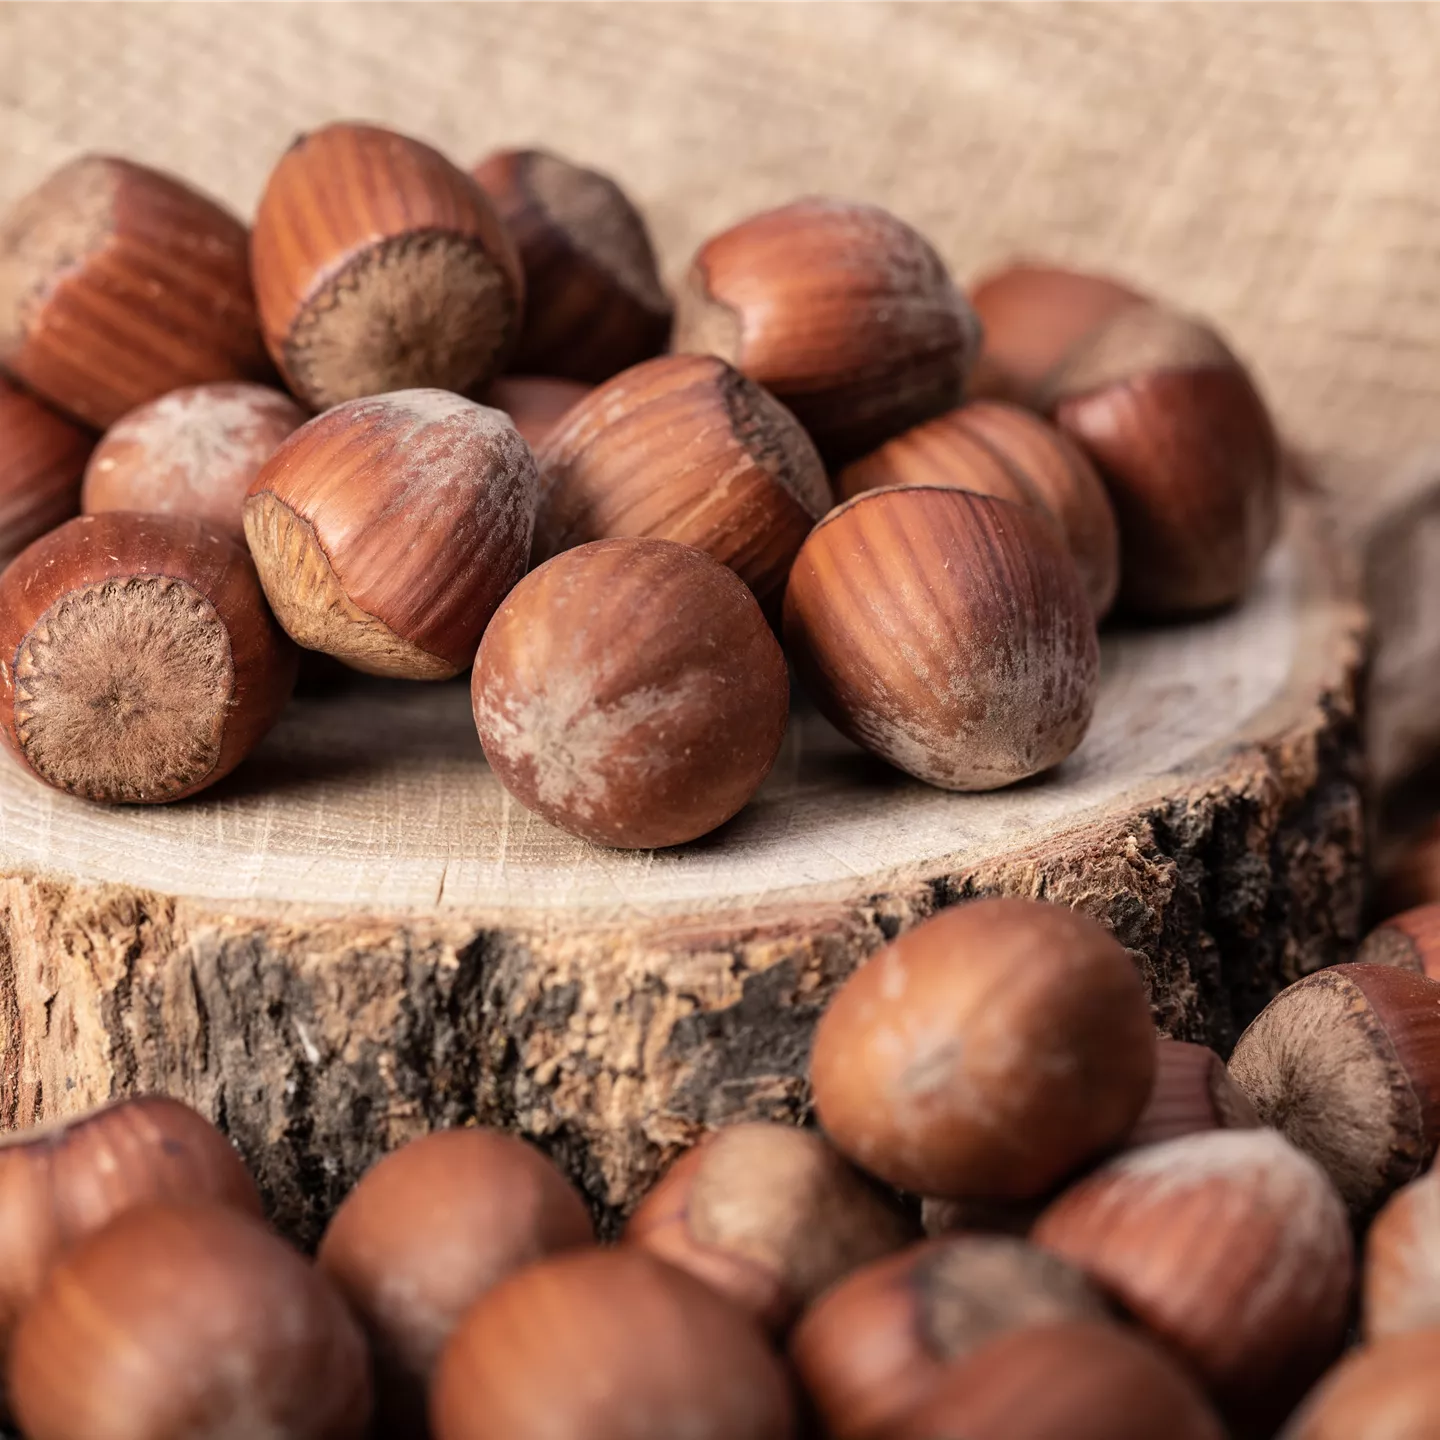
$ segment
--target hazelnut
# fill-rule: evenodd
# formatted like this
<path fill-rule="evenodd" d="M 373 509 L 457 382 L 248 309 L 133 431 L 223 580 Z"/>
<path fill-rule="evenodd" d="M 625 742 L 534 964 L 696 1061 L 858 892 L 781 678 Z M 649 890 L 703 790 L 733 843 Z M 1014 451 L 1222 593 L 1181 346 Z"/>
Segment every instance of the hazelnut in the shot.
<path fill-rule="evenodd" d="M 29 1440 L 215 1440 L 264 1436 L 268 1440 L 360 1440 L 371 1408 L 365 1340 L 337 1294 L 306 1260 L 251 1217 L 215 1206 L 156 1204 L 128 1211 L 61 1260 L 17 1328 L 8 1370 L 15 1415 Z"/>
<path fill-rule="evenodd" d="M 880 207 L 811 197 L 752 217 L 706 242 L 698 252 L 677 302 L 674 350 L 718 355 L 775 394 L 801 421 L 828 462 L 841 465 L 902 431 L 959 403 L 964 378 L 979 343 L 979 323 L 932 246 L 912 228 Z"/>
<path fill-rule="evenodd" d="M 1440 903 L 1440 816 L 1409 839 L 1383 869 L 1379 885 L 1379 913 L 1387 915 L 1429 904 Z"/>
<path fill-rule="evenodd" d="M 514 369 L 595 383 L 657 354 L 664 348 L 671 322 L 671 305 L 659 275 L 653 247 L 643 216 L 610 177 L 540 150 L 512 150 L 493 153 L 474 167 L 474 177 L 488 194 L 513 238 L 524 274 L 525 304 Z"/>
<path fill-rule="evenodd" d="M 1154 1084 L 1147 1105 L 1124 1143 L 1130 1148 L 1159 1143 L 1189 1134 L 1216 1129 L 1255 1128 L 1261 1123 L 1248 1097 L 1233 1080 L 1220 1056 L 1205 1046 L 1161 1037 L 1157 1042 L 1157 1064 Z"/>
<path fill-rule="evenodd" d="M 1147 297 L 1109 276 L 1023 261 L 988 274 L 973 284 L 968 295 L 983 328 L 983 346 L 968 388 L 972 395 L 993 396 L 1033 407 L 1043 381 L 1068 352 L 1123 309 L 1148 302 Z"/>
<path fill-rule="evenodd" d="M 774 1331 L 783 1331 L 820 1292 L 861 1265 L 899 1248 L 916 1235 L 917 1226 L 895 1201 L 854 1170 L 817 1134 L 778 1124 L 750 1123 L 724 1128 L 685 1154 L 644 1198 L 625 1229 L 626 1240 L 697 1276 Z"/>
<path fill-rule="evenodd" d="M 292 390 L 315 410 L 387 391 L 431 386 L 460 392 L 483 384 L 502 369 L 519 332 L 524 289 L 519 259 L 505 227 L 480 186 L 430 146 L 374 125 L 336 123 L 297 138 L 269 176 L 256 217 L 251 250 L 256 298 L 266 343 Z"/>
<path fill-rule="evenodd" d="M 1337 1352 L 1345 1332 L 1353 1274 L 1351 1231 L 1343 1203 L 1320 1167 L 1270 1129 L 1201 1132 L 1119 1155 L 1070 1188 L 1039 1217 L 1031 1238 L 1080 1267 L 1191 1367 L 1239 1427 L 1259 1424 L 1266 1435 Z"/>
<path fill-rule="evenodd" d="M 229 1141 L 202 1116 L 177 1100 L 149 1096 L 118 1101 L 79 1117 L 47 1126 L 12 1132 L 0 1139 L 0 1210 L 7 1221 L 0 1235 L 0 1352 L 6 1348 L 18 1318 L 34 1298 L 57 1257 L 125 1211 L 151 1201 L 216 1201 L 259 1216 L 262 1206 L 254 1183 Z"/>
<path fill-rule="evenodd" d="M 1043 1196 L 1021 1201 L 992 1199 L 981 1197 L 955 1198 L 927 1197 L 921 1203 L 921 1220 L 924 1233 L 931 1238 L 957 1233 L 1002 1235 L 1022 1238 L 1028 1235 L 1034 1221 L 1050 1197 Z"/>
<path fill-rule="evenodd" d="M 280 623 L 301 645 L 330 655 L 365 673 L 437 681 L 457 674 L 472 662 L 481 634 L 501 600 L 524 572 L 532 533 L 537 477 L 532 454 L 507 416 L 446 391 L 409 390 L 347 402 L 306 423 L 278 448 L 256 476 L 244 505 L 244 527 L 265 591 Z"/>
<path fill-rule="evenodd" d="M 504 787 L 526 807 L 583 839 L 627 849 L 677 845 L 707 833 L 737 813 L 757 790 L 778 754 L 788 714 L 788 680 L 784 657 L 753 596 L 731 571 L 698 550 L 662 539 L 610 539 L 569 550 L 531 572 L 501 605 L 484 636 L 471 683 L 475 718 L 485 756 Z"/>
<path fill-rule="evenodd" d="M 568 410 L 591 391 L 592 387 L 572 381 L 552 377 L 509 375 L 494 380 L 478 397 L 481 403 L 506 413 L 533 451 L 538 449 L 555 425 Z"/>
<path fill-rule="evenodd" d="M 1111 608 L 1119 582 L 1119 533 L 1110 499 L 1092 465 L 1069 438 L 1043 420 L 1013 405 L 984 400 L 972 402 L 903 433 L 841 472 L 836 485 L 846 499 L 871 489 L 899 485 L 951 486 L 1045 510 L 1060 525 L 1098 620 Z"/>
<path fill-rule="evenodd" d="M 1435 1433 L 1436 1414 L 1440 1411 L 1440 1329 L 1434 1328 L 1386 1338 L 1351 1352 L 1324 1380 L 1282 1433 L 1281 1440 L 1429 1440 Z"/>
<path fill-rule="evenodd" d="M 1407 910 L 1393 916 L 1370 932 L 1356 954 L 1356 963 L 1389 965 L 1423 974 L 1433 980 L 1440 979 L 1440 903 L 1430 903 Z"/>
<path fill-rule="evenodd" d="M 952 1368 L 997 1337 L 1011 1331 L 1071 1321 L 1105 1321 L 1109 1308 L 1081 1273 L 1053 1255 L 1008 1236 L 966 1236 L 931 1241 L 867 1266 L 823 1295 L 806 1313 L 792 1336 L 789 1355 L 804 1388 L 833 1440 L 861 1440 L 888 1433 L 891 1426 L 922 1402 Z"/>
<path fill-rule="evenodd" d="M 1122 563 L 1120 604 L 1133 613 L 1160 617 L 1184 616 L 1219 608 L 1243 597 L 1278 531 L 1281 451 L 1268 411 L 1245 370 L 1215 331 L 1197 321 L 1153 305 L 1123 309 L 1069 354 L 1046 379 L 1042 404 L 1100 468 L 1108 487 L 1120 528 Z"/>
<path fill-rule="evenodd" d="M 710 356 L 664 356 L 622 372 L 575 405 L 551 432 L 537 456 L 541 479 L 534 554 L 541 560 L 581 543 L 614 536 L 650 536 L 692 545 L 731 567 L 764 604 L 778 606 L 793 559 L 816 521 L 833 503 L 824 467 L 807 435 L 785 407 L 725 362 Z"/>
<path fill-rule="evenodd" d="M 1054 523 L 1028 507 L 947 487 L 872 490 L 837 508 L 815 527 L 794 562 L 784 604 L 784 634 L 798 674 L 823 714 L 846 735 L 908 773 L 947 790 L 996 789 L 1057 765 L 1076 749 L 1089 726 L 1099 683 L 1099 651 L 1094 616 L 1077 570 Z"/>
<path fill-rule="evenodd" d="M 87 155 L 64 165 L 0 219 L 0 364 L 44 398 L 89 425 L 104 429 L 134 408 L 181 386 L 230 379 L 263 378 L 270 370 L 259 332 L 249 276 L 246 227 L 228 211 L 171 176 L 124 160 Z"/>
<path fill-rule="evenodd" d="M 474 1128 L 437 1132 L 410 1143 L 372 1167 L 340 1206 L 322 1239 L 316 1262 L 344 1296 L 371 1340 L 377 1371 L 377 1428 L 385 1437 L 424 1436 L 425 1388 L 446 1341 L 471 1303 L 509 1273 L 546 1254 L 593 1243 L 593 1226 L 581 1197 L 546 1157 L 521 1139 L 498 1131 Z"/>
<path fill-rule="evenodd" d="M 1440 1172 L 1432 1170 L 1395 1193 L 1377 1215 L 1366 1236 L 1363 1275 L 1364 1333 L 1370 1338 L 1440 1326 Z"/>
<path fill-rule="evenodd" d="M 867 961 L 841 988 L 817 1026 L 810 1077 L 819 1120 L 843 1154 L 894 1185 L 930 1196 L 1024 1199 L 1042 1194 L 1080 1165 L 1124 1139 L 1143 1109 L 1155 1074 L 1155 1040 L 1144 984 L 1127 951 L 1094 920 L 1062 906 L 1015 899 L 990 899 L 950 908 L 902 935 Z"/>
<path fill-rule="evenodd" d="M 1225 1440 L 1224 1428 L 1190 1378 L 1157 1349 L 1117 1326 L 1080 1322 L 1007 1332 L 944 1376 L 927 1400 L 877 1440 L 1065 1440 Z"/>
<path fill-rule="evenodd" d="M 85 514 L 122 510 L 190 515 L 203 519 L 244 544 L 242 509 L 246 493 L 264 461 L 308 417 L 288 396 L 266 386 L 229 382 L 180 389 L 136 409 L 112 426 L 96 448 L 86 469 L 81 501 Z"/>
<path fill-rule="evenodd" d="M 28 544 L 78 512 L 81 480 L 94 437 L 0 374 L 0 567 Z"/>
<path fill-rule="evenodd" d="M 24 767 L 54 787 L 91 800 L 156 804 L 193 794 L 225 776 L 255 748 L 279 716 L 293 688 L 298 656 L 271 618 L 249 557 L 240 546 L 202 522 L 186 517 L 115 512 L 75 518 L 31 544 L 0 576 L 0 667 L 0 737 Z"/>
<path fill-rule="evenodd" d="M 1418 1175 L 1432 1160 L 1440 1134 L 1440 983 L 1410 972 L 1385 966 L 1346 964 L 1314 973 L 1282 991 L 1243 1033 L 1230 1059 L 1230 1074 L 1249 1097 L 1263 1123 L 1275 1127 L 1323 1166 L 1355 1215 L 1368 1218 L 1395 1188 Z"/>
<path fill-rule="evenodd" d="M 548 1440 L 559 1435 L 589 1440 L 673 1440 L 681 1435 L 706 1440 L 790 1440 L 796 1425 L 787 1377 L 759 1331 L 745 1316 L 699 1281 L 635 1248 L 574 1252 L 531 1265 L 498 1284 L 470 1309 L 442 1355 L 431 1396 L 430 1415 L 434 1440 Z"/>

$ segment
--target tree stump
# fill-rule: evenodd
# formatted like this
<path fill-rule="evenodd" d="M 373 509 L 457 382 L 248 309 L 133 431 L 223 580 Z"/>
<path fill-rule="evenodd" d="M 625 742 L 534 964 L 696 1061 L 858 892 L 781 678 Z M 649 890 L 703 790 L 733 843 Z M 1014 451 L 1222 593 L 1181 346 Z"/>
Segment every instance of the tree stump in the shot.
<path fill-rule="evenodd" d="M 800 1117 L 807 1108 L 805 1065 L 812 1027 L 830 992 L 871 950 L 940 906 L 989 892 L 1037 896 L 1074 905 L 1103 920 L 1137 954 L 1164 1030 L 1227 1048 L 1246 1019 L 1283 983 L 1349 954 L 1360 918 L 1363 837 L 1356 702 L 1366 627 L 1352 566 L 1330 541 L 1314 509 L 1299 505 L 1256 593 L 1239 609 L 1187 627 L 1114 631 L 1105 637 L 1102 693 L 1090 737 L 1058 772 L 1001 793 L 962 796 L 930 789 L 870 760 L 799 704 L 780 760 L 757 800 L 719 834 L 671 853 L 597 850 L 556 831 L 510 803 L 482 762 L 464 685 L 406 686 L 358 681 L 298 699 L 262 751 L 223 786 L 174 807 L 102 809 L 51 791 L 9 766 L 0 777 L 0 1007 L 4 1015 L 3 1124 L 22 1126 L 139 1090 L 187 1098 L 233 1134 L 288 1233 L 311 1240 L 346 1189 L 378 1155 L 428 1128 L 478 1119 L 532 1135 L 575 1176 L 608 1225 L 629 1207 L 673 1150 L 709 1125 L 744 1116 Z"/>

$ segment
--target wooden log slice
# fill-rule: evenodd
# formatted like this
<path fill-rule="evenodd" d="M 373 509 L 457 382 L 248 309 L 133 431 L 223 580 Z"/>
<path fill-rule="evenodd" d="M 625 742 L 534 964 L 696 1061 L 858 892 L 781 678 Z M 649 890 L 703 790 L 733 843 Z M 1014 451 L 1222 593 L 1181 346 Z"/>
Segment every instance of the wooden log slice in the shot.
<path fill-rule="evenodd" d="M 1348 956 L 1359 926 L 1363 846 L 1356 701 L 1365 626 L 1352 572 L 1310 508 L 1299 506 L 1259 588 L 1243 607 L 1200 624 L 1108 634 L 1097 719 L 1081 750 L 1056 773 L 1005 792 L 975 796 L 934 791 L 867 758 L 799 706 L 780 761 L 755 803 L 719 834 L 673 853 L 599 851 L 559 833 L 511 804 L 482 763 L 464 684 L 411 687 L 362 682 L 298 700 L 260 754 L 220 788 L 171 808 L 102 809 L 57 793 L 6 766 L 0 777 L 0 998 L 4 1043 L 0 1120 L 10 1127 L 65 1114 L 137 1089 L 184 1096 L 226 1126 L 257 1173 L 284 1229 L 311 1239 L 344 1191 L 377 1155 L 432 1126 L 475 1119 L 523 1129 L 558 1157 L 612 1224 L 677 1146 L 707 1125 L 743 1116 L 799 1117 L 806 1109 L 805 1063 L 813 1024 L 830 991 L 873 948 L 940 906 L 987 892 L 1043 896 L 1093 913 L 1135 950 L 1166 1031 L 1227 1046 L 1266 997 L 1297 975 Z"/>

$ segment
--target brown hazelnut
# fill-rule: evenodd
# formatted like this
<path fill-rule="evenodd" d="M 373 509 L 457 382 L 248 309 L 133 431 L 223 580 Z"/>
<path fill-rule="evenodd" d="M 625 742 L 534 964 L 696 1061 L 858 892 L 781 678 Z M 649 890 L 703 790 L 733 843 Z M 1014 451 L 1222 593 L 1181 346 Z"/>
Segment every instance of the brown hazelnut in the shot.
<path fill-rule="evenodd" d="M 533 451 L 538 449 L 559 420 L 570 408 L 591 391 L 591 386 L 553 377 L 509 375 L 498 378 L 485 387 L 478 397 L 481 403 L 506 413 Z"/>
<path fill-rule="evenodd" d="M 321 1242 L 316 1262 L 346 1299 L 369 1336 L 376 1364 L 376 1422 L 385 1437 L 424 1436 L 426 1387 L 443 1346 L 469 1306 L 507 1274 L 544 1255 L 594 1243 L 591 1219 L 578 1193 L 543 1154 L 520 1138 L 497 1131 L 472 1128 L 437 1132 L 407 1144 L 371 1168 L 339 1207 Z"/>
<path fill-rule="evenodd" d="M 916 1236 L 917 1225 L 893 1199 L 849 1166 L 820 1135 L 780 1124 L 748 1123 L 726 1127 L 685 1154 L 644 1198 L 627 1226 L 624 1238 L 703 1280 L 775 1332 L 786 1330 L 797 1314 L 822 1291 L 863 1264 L 896 1250 Z"/>
<path fill-rule="evenodd" d="M 1045 510 L 1060 525 L 1098 620 L 1111 608 L 1119 582 L 1119 537 L 1114 512 L 1106 491 L 1092 465 L 1069 438 L 1040 418 L 1013 405 L 983 400 L 967 404 L 903 433 L 841 471 L 836 483 L 842 497 L 851 498 L 869 489 L 899 485 L 951 486 Z"/>
<path fill-rule="evenodd" d="M 1424 905 L 1440 903 L 1440 816 L 1409 839 L 1383 869 L 1379 884 L 1378 909 L 1380 914 L 1390 915 Z"/>
<path fill-rule="evenodd" d="M 228 211 L 169 175 L 114 157 L 85 156 L 64 165 L 0 219 L 0 364 L 44 398 L 89 425 L 104 429 L 134 408 L 181 386 L 231 379 L 262 378 L 271 371 L 259 333 L 249 274 L 246 227 Z"/>
<path fill-rule="evenodd" d="M 1373 1338 L 1414 1330 L 1440 1327 L 1440 1172 L 1432 1170 L 1395 1193 L 1376 1216 L 1366 1236 L 1363 1275 L 1363 1320 L 1366 1337 Z"/>
<path fill-rule="evenodd" d="M 256 298 L 266 343 L 292 390 L 315 410 L 388 391 L 428 386 L 461 392 L 483 384 L 502 369 L 518 335 L 524 291 L 519 259 L 509 235 L 480 186 L 431 147 L 375 125 L 336 123 L 297 138 L 269 176 L 256 216 L 251 250 Z"/>
<path fill-rule="evenodd" d="M 758 1327 L 701 1282 L 636 1248 L 574 1252 L 534 1264 L 498 1284 L 468 1312 L 443 1353 L 431 1395 L 430 1416 L 434 1440 L 549 1440 L 560 1435 L 599 1440 L 674 1440 L 683 1435 L 705 1440 L 791 1440 L 795 1422 L 788 1380 Z"/>
<path fill-rule="evenodd" d="M 1156 305 L 1125 308 L 1071 352 L 1046 379 L 1042 404 L 1099 467 L 1109 489 L 1120 529 L 1122 562 L 1120 604 L 1133 613 L 1161 617 L 1184 616 L 1230 604 L 1244 596 L 1278 531 L 1281 451 L 1267 408 L 1242 365 L 1212 328 Z"/>
<path fill-rule="evenodd" d="M 968 296 L 983 328 L 983 346 L 969 385 L 970 393 L 1034 405 L 1042 382 L 1069 351 L 1120 311 L 1148 301 L 1143 295 L 1111 277 L 1022 260 L 986 275 L 972 285 Z"/>
<path fill-rule="evenodd" d="M 768 389 L 796 413 L 829 464 L 840 465 L 872 449 L 898 433 L 959 403 L 964 378 L 978 345 L 979 325 L 936 252 L 916 231 L 883 208 L 812 197 L 754 216 L 706 242 L 698 252 L 677 302 L 674 350 L 718 355 Z"/>
<path fill-rule="evenodd" d="M 1231 1077 L 1222 1059 L 1206 1046 L 1161 1037 L 1157 1042 L 1157 1065 L 1154 1085 L 1145 1107 L 1125 1142 L 1127 1148 L 1156 1144 L 1186 1135 L 1216 1129 L 1256 1128 L 1261 1122 L 1250 1100 Z"/>
<path fill-rule="evenodd" d="M 812 532 L 794 561 L 784 603 L 784 633 L 797 672 L 822 713 L 846 735 L 909 774 L 943 788 L 974 791 L 998 788 L 1056 766 L 1076 749 L 1089 726 L 1099 685 L 1099 648 L 1094 616 L 1076 567 L 1055 524 L 1034 509 L 952 488 L 919 487 L 869 491 L 832 511 Z"/>
<path fill-rule="evenodd" d="M 1094 920 L 1062 906 L 1015 899 L 990 899 L 948 909 L 904 934 L 867 961 L 841 988 L 817 1026 L 810 1077 L 819 1120 L 840 1150 L 861 1166 L 900 1187 L 930 1196 L 971 1196 L 1022 1199 L 1042 1194 L 1074 1169 L 1124 1139 L 1145 1105 L 1155 1074 L 1155 1037 L 1143 980 L 1128 952 Z"/>
<path fill-rule="evenodd" d="M 1440 983 L 1405 970 L 1385 966 L 1346 964 L 1312 974 L 1281 992 L 1243 1033 L 1230 1059 L 1230 1074 L 1249 1097 L 1263 1123 L 1275 1127 L 1323 1166 L 1355 1215 L 1368 1218 L 1394 1189 L 1421 1173 L 1433 1158 L 1440 1135 Z"/>
<path fill-rule="evenodd" d="M 926 1401 L 876 1440 L 1101 1440 L 1225 1440 L 1225 1429 L 1191 1379 L 1156 1348 L 1117 1326 L 1079 1322 L 1008 1332 L 947 1373 Z"/>
<path fill-rule="evenodd" d="M 1204 1132 L 1124 1153 L 1072 1186 L 1039 1217 L 1031 1238 L 1084 1270 L 1193 1369 L 1238 1427 L 1267 1434 L 1340 1349 L 1348 1316 L 1354 1268 L 1349 1220 L 1344 1205 L 1321 1168 L 1270 1129 Z"/>
<path fill-rule="evenodd" d="M 216 1201 L 259 1216 L 262 1206 L 254 1182 L 229 1141 L 195 1110 L 173 1099 L 147 1096 L 119 1101 L 68 1121 L 7 1134 L 0 1142 L 0 1211 L 6 1219 L 0 1234 L 0 1353 L 6 1348 L 20 1314 L 30 1304 L 57 1257 L 125 1211 L 151 1201 Z"/>
<path fill-rule="evenodd" d="M 1356 955 L 1356 963 L 1389 965 L 1423 974 L 1433 980 L 1440 980 L 1440 903 L 1430 903 L 1403 911 L 1380 924 L 1365 938 Z"/>
<path fill-rule="evenodd" d="M 581 543 L 614 536 L 650 536 L 692 545 L 732 568 L 765 606 L 778 605 L 793 559 L 816 521 L 833 503 L 825 469 L 807 435 L 789 411 L 754 382 L 713 356 L 664 356 L 622 372 L 575 405 L 552 430 L 536 458 L 542 476 L 533 554 L 542 560 Z"/>
<path fill-rule="evenodd" d="M 1110 1316 L 1107 1305 L 1082 1274 L 1062 1260 L 1012 1237 L 970 1236 L 931 1241 L 866 1267 L 824 1294 L 807 1312 L 791 1337 L 790 1357 L 802 1384 L 832 1440 L 864 1440 L 882 1434 L 923 1401 L 952 1368 L 998 1336 L 1014 1330 L 1073 1321 L 1104 1321 Z"/>
<path fill-rule="evenodd" d="M 7 563 L 28 544 L 78 512 L 81 478 L 94 441 L 93 435 L 61 416 L 40 400 L 0 374 L 0 567 Z"/>
<path fill-rule="evenodd" d="M 1351 1352 L 1320 1384 L 1282 1433 L 1281 1440 L 1432 1440 L 1440 1407 L 1440 1327 L 1385 1338 Z"/>
<path fill-rule="evenodd" d="M 129 1211 L 60 1260 L 17 1328 L 8 1373 L 15 1415 L 29 1440 L 229 1440 L 239 1436 L 281 1440 L 360 1440 L 371 1408 L 364 1339 L 339 1296 L 307 1261 L 251 1217 L 217 1206 L 155 1204 Z"/>
<path fill-rule="evenodd" d="M 921 1203 L 921 1222 L 925 1234 L 931 1238 L 960 1233 L 1009 1236 L 1020 1238 L 1027 1236 L 1035 1219 L 1048 1201 L 1048 1195 L 1025 1200 L 999 1200 L 983 1197 L 948 1198 L 944 1197 L 926 1197 Z"/>
<path fill-rule="evenodd" d="M 671 305 L 660 279 L 655 254 L 644 218 L 618 185 L 607 176 L 539 149 L 498 151 L 477 164 L 472 174 L 494 203 L 518 250 L 525 286 L 524 318 L 514 362 L 515 370 L 596 383 L 663 350 L 671 323 Z"/>
<path fill-rule="evenodd" d="M 86 469 L 81 501 L 85 514 L 119 510 L 190 515 L 201 518 L 244 544 L 243 503 L 251 482 L 269 456 L 308 416 L 287 395 L 263 385 L 229 382 L 180 389 L 136 409 L 112 426 L 96 448 Z"/>
<path fill-rule="evenodd" d="M 186 517 L 115 512 L 75 518 L 28 546 L 0 576 L 0 674 L 0 737 L 26 769 L 55 787 L 91 800 L 155 804 L 191 795 L 224 777 L 256 747 L 281 713 L 294 685 L 298 655 L 271 618 L 249 557 L 241 546 L 202 522 Z"/>
<path fill-rule="evenodd" d="M 568 550 L 530 573 L 501 605 L 484 636 L 471 681 L 474 715 L 485 756 L 504 787 L 526 807 L 583 839 L 627 849 L 677 845 L 704 835 L 740 811 L 758 788 L 778 754 L 788 715 L 788 679 L 783 654 L 752 595 L 734 573 L 702 552 L 664 539 L 610 539 Z"/>
<path fill-rule="evenodd" d="M 303 646 L 334 656 L 359 671 L 401 678 L 436 680 L 456 675 L 472 662 L 484 628 L 501 600 L 524 572 L 532 534 L 537 478 L 532 454 L 506 415 L 442 390 L 408 390 L 347 402 L 306 423 L 276 450 L 253 481 L 244 509 L 245 531 L 267 596 L 283 628 Z"/>

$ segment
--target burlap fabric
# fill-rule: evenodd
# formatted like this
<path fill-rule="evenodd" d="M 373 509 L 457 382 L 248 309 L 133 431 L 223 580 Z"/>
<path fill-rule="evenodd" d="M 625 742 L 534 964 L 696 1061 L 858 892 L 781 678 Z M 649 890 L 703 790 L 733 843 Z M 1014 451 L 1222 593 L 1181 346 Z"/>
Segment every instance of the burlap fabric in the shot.
<path fill-rule="evenodd" d="M 1440 434 L 1440 6 L 1419 4 L 735 5 L 609 4 L 1 4 L 0 9 L 0 204 L 80 149 L 116 150 L 177 171 L 248 212 L 274 157 L 295 132 L 335 116 L 375 118 L 430 139 L 464 162 L 497 145 L 538 142 L 615 172 L 647 208 L 671 274 L 707 232 L 749 211 L 804 192 L 829 191 L 886 203 L 931 235 L 962 276 L 1020 251 L 1113 269 L 1216 318 L 1257 368 L 1293 435 L 1332 455 L 1393 460 Z"/>

